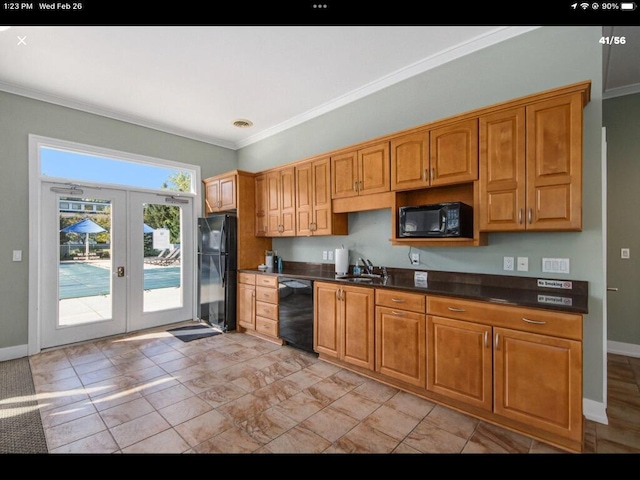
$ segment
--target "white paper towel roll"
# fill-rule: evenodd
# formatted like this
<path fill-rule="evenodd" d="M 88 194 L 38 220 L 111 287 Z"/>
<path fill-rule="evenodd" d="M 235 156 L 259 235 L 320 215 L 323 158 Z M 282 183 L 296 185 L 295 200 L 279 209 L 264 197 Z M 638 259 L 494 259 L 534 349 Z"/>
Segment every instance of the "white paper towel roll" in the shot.
<path fill-rule="evenodd" d="M 335 274 L 347 274 L 349 270 L 349 249 L 340 248 L 335 250 L 334 258 L 335 260 Z"/>

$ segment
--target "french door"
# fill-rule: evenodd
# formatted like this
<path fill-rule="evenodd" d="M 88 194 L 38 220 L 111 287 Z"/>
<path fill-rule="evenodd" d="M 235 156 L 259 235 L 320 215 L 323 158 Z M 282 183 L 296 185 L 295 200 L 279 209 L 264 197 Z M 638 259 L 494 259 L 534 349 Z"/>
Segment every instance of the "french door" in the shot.
<path fill-rule="evenodd" d="M 62 188 L 58 185 L 41 182 L 41 275 L 39 279 L 40 301 L 40 347 L 46 348 L 99 338 L 177 322 L 193 318 L 194 300 L 193 201 L 191 197 L 175 197 L 123 189 L 88 187 Z"/>

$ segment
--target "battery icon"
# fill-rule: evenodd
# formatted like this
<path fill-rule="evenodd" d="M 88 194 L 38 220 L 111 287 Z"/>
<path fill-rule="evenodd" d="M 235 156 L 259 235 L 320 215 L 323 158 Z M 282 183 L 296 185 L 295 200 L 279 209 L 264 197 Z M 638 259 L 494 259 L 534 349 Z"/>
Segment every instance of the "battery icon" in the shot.
<path fill-rule="evenodd" d="M 621 10 L 625 10 L 632 11 L 636 9 L 637 7 L 636 3 L 634 2 L 622 2 L 621 5 Z"/>

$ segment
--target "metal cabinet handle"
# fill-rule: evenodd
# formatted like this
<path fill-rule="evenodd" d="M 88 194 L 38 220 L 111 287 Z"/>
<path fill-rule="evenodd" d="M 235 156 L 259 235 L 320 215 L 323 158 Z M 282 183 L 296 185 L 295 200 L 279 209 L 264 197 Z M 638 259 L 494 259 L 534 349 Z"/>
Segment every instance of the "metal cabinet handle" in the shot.
<path fill-rule="evenodd" d="M 430 181 L 433 182 L 435 173 L 434 172 L 435 168 L 434 170 L 433 166 L 430 170 Z"/>
<path fill-rule="evenodd" d="M 544 325 L 547 323 L 544 321 L 538 321 L 529 319 L 525 317 L 522 317 L 522 320 L 526 322 L 526 323 L 542 325 Z"/>
<path fill-rule="evenodd" d="M 424 169 L 423 174 L 423 179 L 426 183 L 429 179 L 428 172 L 428 169 Z"/>
<path fill-rule="evenodd" d="M 406 301 L 407 300 L 401 299 L 391 298 L 392 302 L 401 303 L 405 303 Z"/>
<path fill-rule="evenodd" d="M 452 307 L 448 307 L 448 310 L 456 312 L 466 312 L 466 310 L 464 309 Z"/>
<path fill-rule="evenodd" d="M 484 344 L 485 348 L 488 348 L 488 331 L 485 331 L 484 334 Z"/>
<path fill-rule="evenodd" d="M 358 191 L 358 183 L 359 182 L 355 181 L 354 182 L 353 190 L 356 192 Z"/>
<path fill-rule="evenodd" d="M 364 182 L 360 181 L 359 182 L 358 192 L 361 192 L 363 188 L 362 185 L 362 183 Z"/>
<path fill-rule="evenodd" d="M 521 224 L 522 224 L 522 219 L 523 213 L 522 209 L 519 209 L 518 216 L 518 223 Z"/>
<path fill-rule="evenodd" d="M 532 208 L 529 208 L 529 212 L 528 217 L 529 224 L 532 224 Z"/>
<path fill-rule="evenodd" d="M 498 350 L 499 350 L 499 335 L 500 334 L 496 333 L 495 338 L 495 349 Z"/>
<path fill-rule="evenodd" d="M 401 312 L 394 311 L 392 310 L 391 314 L 398 316 L 405 316 L 405 314 Z"/>

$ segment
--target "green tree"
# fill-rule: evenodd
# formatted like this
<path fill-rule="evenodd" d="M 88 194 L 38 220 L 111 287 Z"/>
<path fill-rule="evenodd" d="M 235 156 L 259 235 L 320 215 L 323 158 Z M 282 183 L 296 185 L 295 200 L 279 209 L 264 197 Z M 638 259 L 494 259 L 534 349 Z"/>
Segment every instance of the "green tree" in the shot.
<path fill-rule="evenodd" d="M 181 209 L 177 206 L 173 205 L 151 204 L 146 204 L 144 211 L 144 222 L 151 227 L 155 229 L 160 228 L 167 228 L 170 233 L 170 241 L 173 245 L 181 243 L 180 228 L 180 219 Z M 178 192 L 191 192 L 191 174 L 184 172 L 178 172 L 169 176 L 162 186 L 162 189 Z M 145 240 L 146 247 L 151 240 Z"/>

